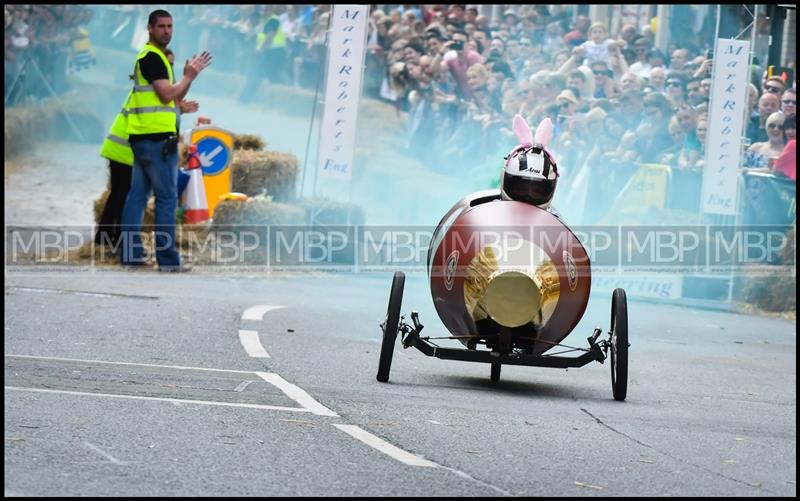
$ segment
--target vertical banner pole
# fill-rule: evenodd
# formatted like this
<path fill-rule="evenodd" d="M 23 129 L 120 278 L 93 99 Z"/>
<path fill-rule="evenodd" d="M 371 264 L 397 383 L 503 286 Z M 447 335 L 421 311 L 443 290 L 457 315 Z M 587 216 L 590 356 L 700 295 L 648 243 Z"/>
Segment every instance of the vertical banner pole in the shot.
<path fill-rule="evenodd" d="M 322 176 L 351 182 L 358 112 L 363 79 L 368 19 L 368 5 L 342 5 L 334 4 L 331 13 L 331 29 L 329 33 L 327 75 L 323 116 L 321 126 L 317 173 Z"/>

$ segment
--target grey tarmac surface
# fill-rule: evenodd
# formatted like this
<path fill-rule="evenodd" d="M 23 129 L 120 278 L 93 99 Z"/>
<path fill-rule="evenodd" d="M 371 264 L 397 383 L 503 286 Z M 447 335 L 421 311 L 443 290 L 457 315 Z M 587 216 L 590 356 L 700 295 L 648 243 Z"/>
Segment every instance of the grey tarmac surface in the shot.
<path fill-rule="evenodd" d="M 505 495 L 564 496 L 796 496 L 796 321 L 629 301 L 631 348 L 628 399 L 621 403 L 612 399 L 609 366 L 596 363 L 570 370 L 504 366 L 500 381 L 492 384 L 485 364 L 437 360 L 397 346 L 388 385 L 375 381 L 380 339 L 379 322 L 385 316 L 391 273 L 272 275 L 249 273 L 230 275 L 200 271 L 180 275 L 108 269 L 79 272 L 5 271 L 5 491 L 7 495 L 132 495 L 501 496 Z M 408 276 L 402 313 L 418 310 L 428 335 L 445 332 L 434 310 L 424 275 Z M 437 466 L 408 466 L 346 434 L 333 424 L 354 425 Z M 595 324 L 608 329 L 611 298 L 594 294 L 582 321 L 564 343 L 582 347 Z M 254 375 L 275 372 L 338 416 L 299 411 L 299 405 Z M 238 330 L 254 330 L 270 358 L 250 358 L 239 340 Z M 256 305 L 280 305 L 259 320 L 242 320 L 243 312 Z M 189 400 L 272 405 L 280 409 L 210 405 Z M 120 399 L 118 395 L 163 397 L 167 400 Z"/>
<path fill-rule="evenodd" d="M 196 270 L 186 275 L 97 269 L 80 272 L 5 269 L 4 493 L 13 496 L 229 496 L 519 496 L 796 496 L 796 321 L 638 302 L 629 292 L 631 350 L 628 398 L 623 404 L 612 399 L 609 366 L 596 363 L 570 370 L 503 366 L 500 382 L 491 383 L 487 365 L 431 359 L 415 350 L 396 348 L 388 385 L 376 381 L 381 321 L 385 315 L 392 273 L 320 274 L 213 273 Z M 92 201 L 105 189 L 107 170 L 97 144 L 44 142 L 5 177 L 5 224 L 38 227 L 92 224 Z M 398 166 L 357 171 L 353 197 L 369 211 L 369 223 L 435 222 L 454 200 L 473 190 L 468 175 L 456 180 L 424 172 L 397 155 L 380 157 Z M 286 115 L 256 105 L 244 107 L 228 97 L 191 94 L 217 125 L 263 136 L 271 150 L 293 152 L 303 166 L 309 120 L 301 113 Z M 408 276 L 402 313 L 417 309 L 429 335 L 445 334 L 432 304 L 424 276 Z M 581 323 L 564 343 L 583 347 L 594 326 L 609 327 L 610 294 L 593 296 Z M 333 424 L 354 425 L 437 467 L 409 466 L 339 430 Z M 257 374 L 276 374 L 337 415 L 316 415 Z M 270 358 L 251 358 L 239 339 L 239 330 L 253 331 Z M 92 84 L 104 83 L 114 58 L 110 56 L 80 76 Z M 255 305 L 282 305 L 259 320 L 242 320 L 243 313 Z M 388 203 L 378 186 L 391 186 L 396 203 Z M 373 140 L 366 133 L 355 150 Z"/>

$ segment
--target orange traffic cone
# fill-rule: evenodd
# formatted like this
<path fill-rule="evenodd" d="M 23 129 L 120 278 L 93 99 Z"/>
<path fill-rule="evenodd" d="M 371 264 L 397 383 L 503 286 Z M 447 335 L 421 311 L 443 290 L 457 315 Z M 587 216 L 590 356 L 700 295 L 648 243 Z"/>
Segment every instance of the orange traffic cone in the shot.
<path fill-rule="evenodd" d="M 184 202 L 185 207 L 184 218 L 184 222 L 188 224 L 195 224 L 205 222 L 210 219 L 204 185 L 202 171 L 196 149 L 196 145 L 190 145 L 189 150 L 189 156 L 187 164 L 187 170 L 189 170 L 190 178 L 185 191 Z"/>

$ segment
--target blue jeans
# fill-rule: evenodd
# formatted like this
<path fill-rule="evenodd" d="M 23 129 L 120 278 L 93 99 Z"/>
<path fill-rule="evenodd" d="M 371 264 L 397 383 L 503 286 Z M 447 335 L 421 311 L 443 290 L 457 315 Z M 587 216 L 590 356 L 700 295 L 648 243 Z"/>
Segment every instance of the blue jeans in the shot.
<path fill-rule="evenodd" d="M 155 194 L 155 242 L 156 258 L 160 267 L 180 266 L 180 255 L 176 248 L 175 227 L 177 200 L 177 186 L 178 166 L 177 147 L 164 158 L 163 151 L 167 139 L 161 140 L 142 140 L 131 142 L 134 158 L 131 186 L 126 199 L 122 217 L 122 256 L 121 261 L 123 265 L 133 265 L 144 264 L 143 247 L 141 243 L 140 231 L 151 189 Z"/>

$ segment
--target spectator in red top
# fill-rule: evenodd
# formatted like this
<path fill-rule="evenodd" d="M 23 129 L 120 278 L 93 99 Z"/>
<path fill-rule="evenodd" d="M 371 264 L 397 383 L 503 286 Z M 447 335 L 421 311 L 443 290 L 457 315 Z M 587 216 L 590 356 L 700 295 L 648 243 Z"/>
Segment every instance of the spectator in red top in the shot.
<path fill-rule="evenodd" d="M 779 157 L 774 161 L 774 171 L 785 176 L 794 181 L 796 181 L 796 140 L 793 139 L 788 142 Z"/>
<path fill-rule="evenodd" d="M 590 19 L 584 15 L 579 15 L 576 21 L 575 28 L 564 36 L 564 43 L 571 46 L 576 46 L 580 45 L 588 40 L 588 31 L 591 24 Z"/>

